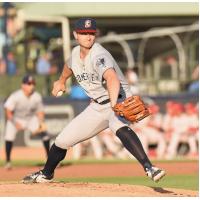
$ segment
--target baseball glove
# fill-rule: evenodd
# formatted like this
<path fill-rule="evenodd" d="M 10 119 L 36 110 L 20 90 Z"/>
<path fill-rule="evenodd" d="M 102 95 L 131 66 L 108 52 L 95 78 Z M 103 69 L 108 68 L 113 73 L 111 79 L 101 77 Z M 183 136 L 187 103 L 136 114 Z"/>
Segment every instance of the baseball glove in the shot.
<path fill-rule="evenodd" d="M 132 96 L 126 99 L 122 102 L 118 103 L 113 107 L 113 111 L 118 115 L 125 118 L 127 120 L 133 123 L 133 122 L 137 122 L 141 120 L 150 115 L 150 113 L 146 106 L 140 97 L 141 96 Z"/>
<path fill-rule="evenodd" d="M 46 132 L 47 131 L 47 127 L 45 123 L 46 122 L 41 122 L 38 128 L 35 132 L 32 133 L 32 136 L 35 136 L 41 134 L 42 132 Z"/>

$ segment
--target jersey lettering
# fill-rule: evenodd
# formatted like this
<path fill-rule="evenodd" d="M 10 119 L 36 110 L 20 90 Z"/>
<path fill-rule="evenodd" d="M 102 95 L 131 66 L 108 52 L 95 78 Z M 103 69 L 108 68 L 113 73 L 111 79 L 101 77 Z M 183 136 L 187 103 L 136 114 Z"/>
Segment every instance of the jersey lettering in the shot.
<path fill-rule="evenodd" d="M 80 82 L 89 80 L 90 82 L 98 80 L 98 75 L 95 74 L 83 73 L 79 75 L 76 75 L 76 79 L 80 84 Z"/>

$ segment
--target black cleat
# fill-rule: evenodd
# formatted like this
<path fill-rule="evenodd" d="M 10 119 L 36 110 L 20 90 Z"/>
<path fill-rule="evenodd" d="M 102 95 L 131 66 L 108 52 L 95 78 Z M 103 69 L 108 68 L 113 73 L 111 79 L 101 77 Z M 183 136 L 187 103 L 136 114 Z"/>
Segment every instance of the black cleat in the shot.
<path fill-rule="evenodd" d="M 42 171 L 40 169 L 40 171 L 33 173 L 24 177 L 24 180 L 23 178 L 22 183 L 26 183 L 24 184 L 31 183 L 45 183 L 52 182 L 53 180 L 53 174 L 50 176 L 48 176 L 44 175 Z"/>

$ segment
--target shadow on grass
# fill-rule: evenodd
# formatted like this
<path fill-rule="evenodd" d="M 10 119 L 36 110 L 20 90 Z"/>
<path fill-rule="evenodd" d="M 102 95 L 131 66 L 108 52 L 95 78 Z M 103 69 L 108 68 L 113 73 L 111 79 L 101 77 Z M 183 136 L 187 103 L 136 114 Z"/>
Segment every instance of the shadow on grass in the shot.
<path fill-rule="evenodd" d="M 172 191 L 167 190 L 160 187 L 151 187 L 153 190 L 159 193 L 166 194 L 172 194 L 174 196 L 185 196 L 184 194 L 180 193 L 176 193 Z M 191 195 L 186 195 L 186 196 L 191 197 Z"/>
<path fill-rule="evenodd" d="M 164 189 L 160 187 L 151 187 L 153 190 L 159 193 L 166 194 L 170 194 L 174 193 L 174 192 Z"/>

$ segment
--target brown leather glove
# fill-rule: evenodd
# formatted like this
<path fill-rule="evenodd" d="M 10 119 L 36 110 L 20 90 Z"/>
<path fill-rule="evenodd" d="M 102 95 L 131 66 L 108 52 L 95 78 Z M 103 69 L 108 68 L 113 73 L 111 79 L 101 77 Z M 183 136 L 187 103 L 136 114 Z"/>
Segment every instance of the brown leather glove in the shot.
<path fill-rule="evenodd" d="M 118 103 L 113 107 L 113 111 L 118 115 L 125 118 L 127 120 L 133 123 L 133 122 L 137 122 L 141 120 L 150 115 L 150 113 L 148 109 L 140 97 L 141 96 L 132 96 L 126 99 L 122 102 Z"/>

